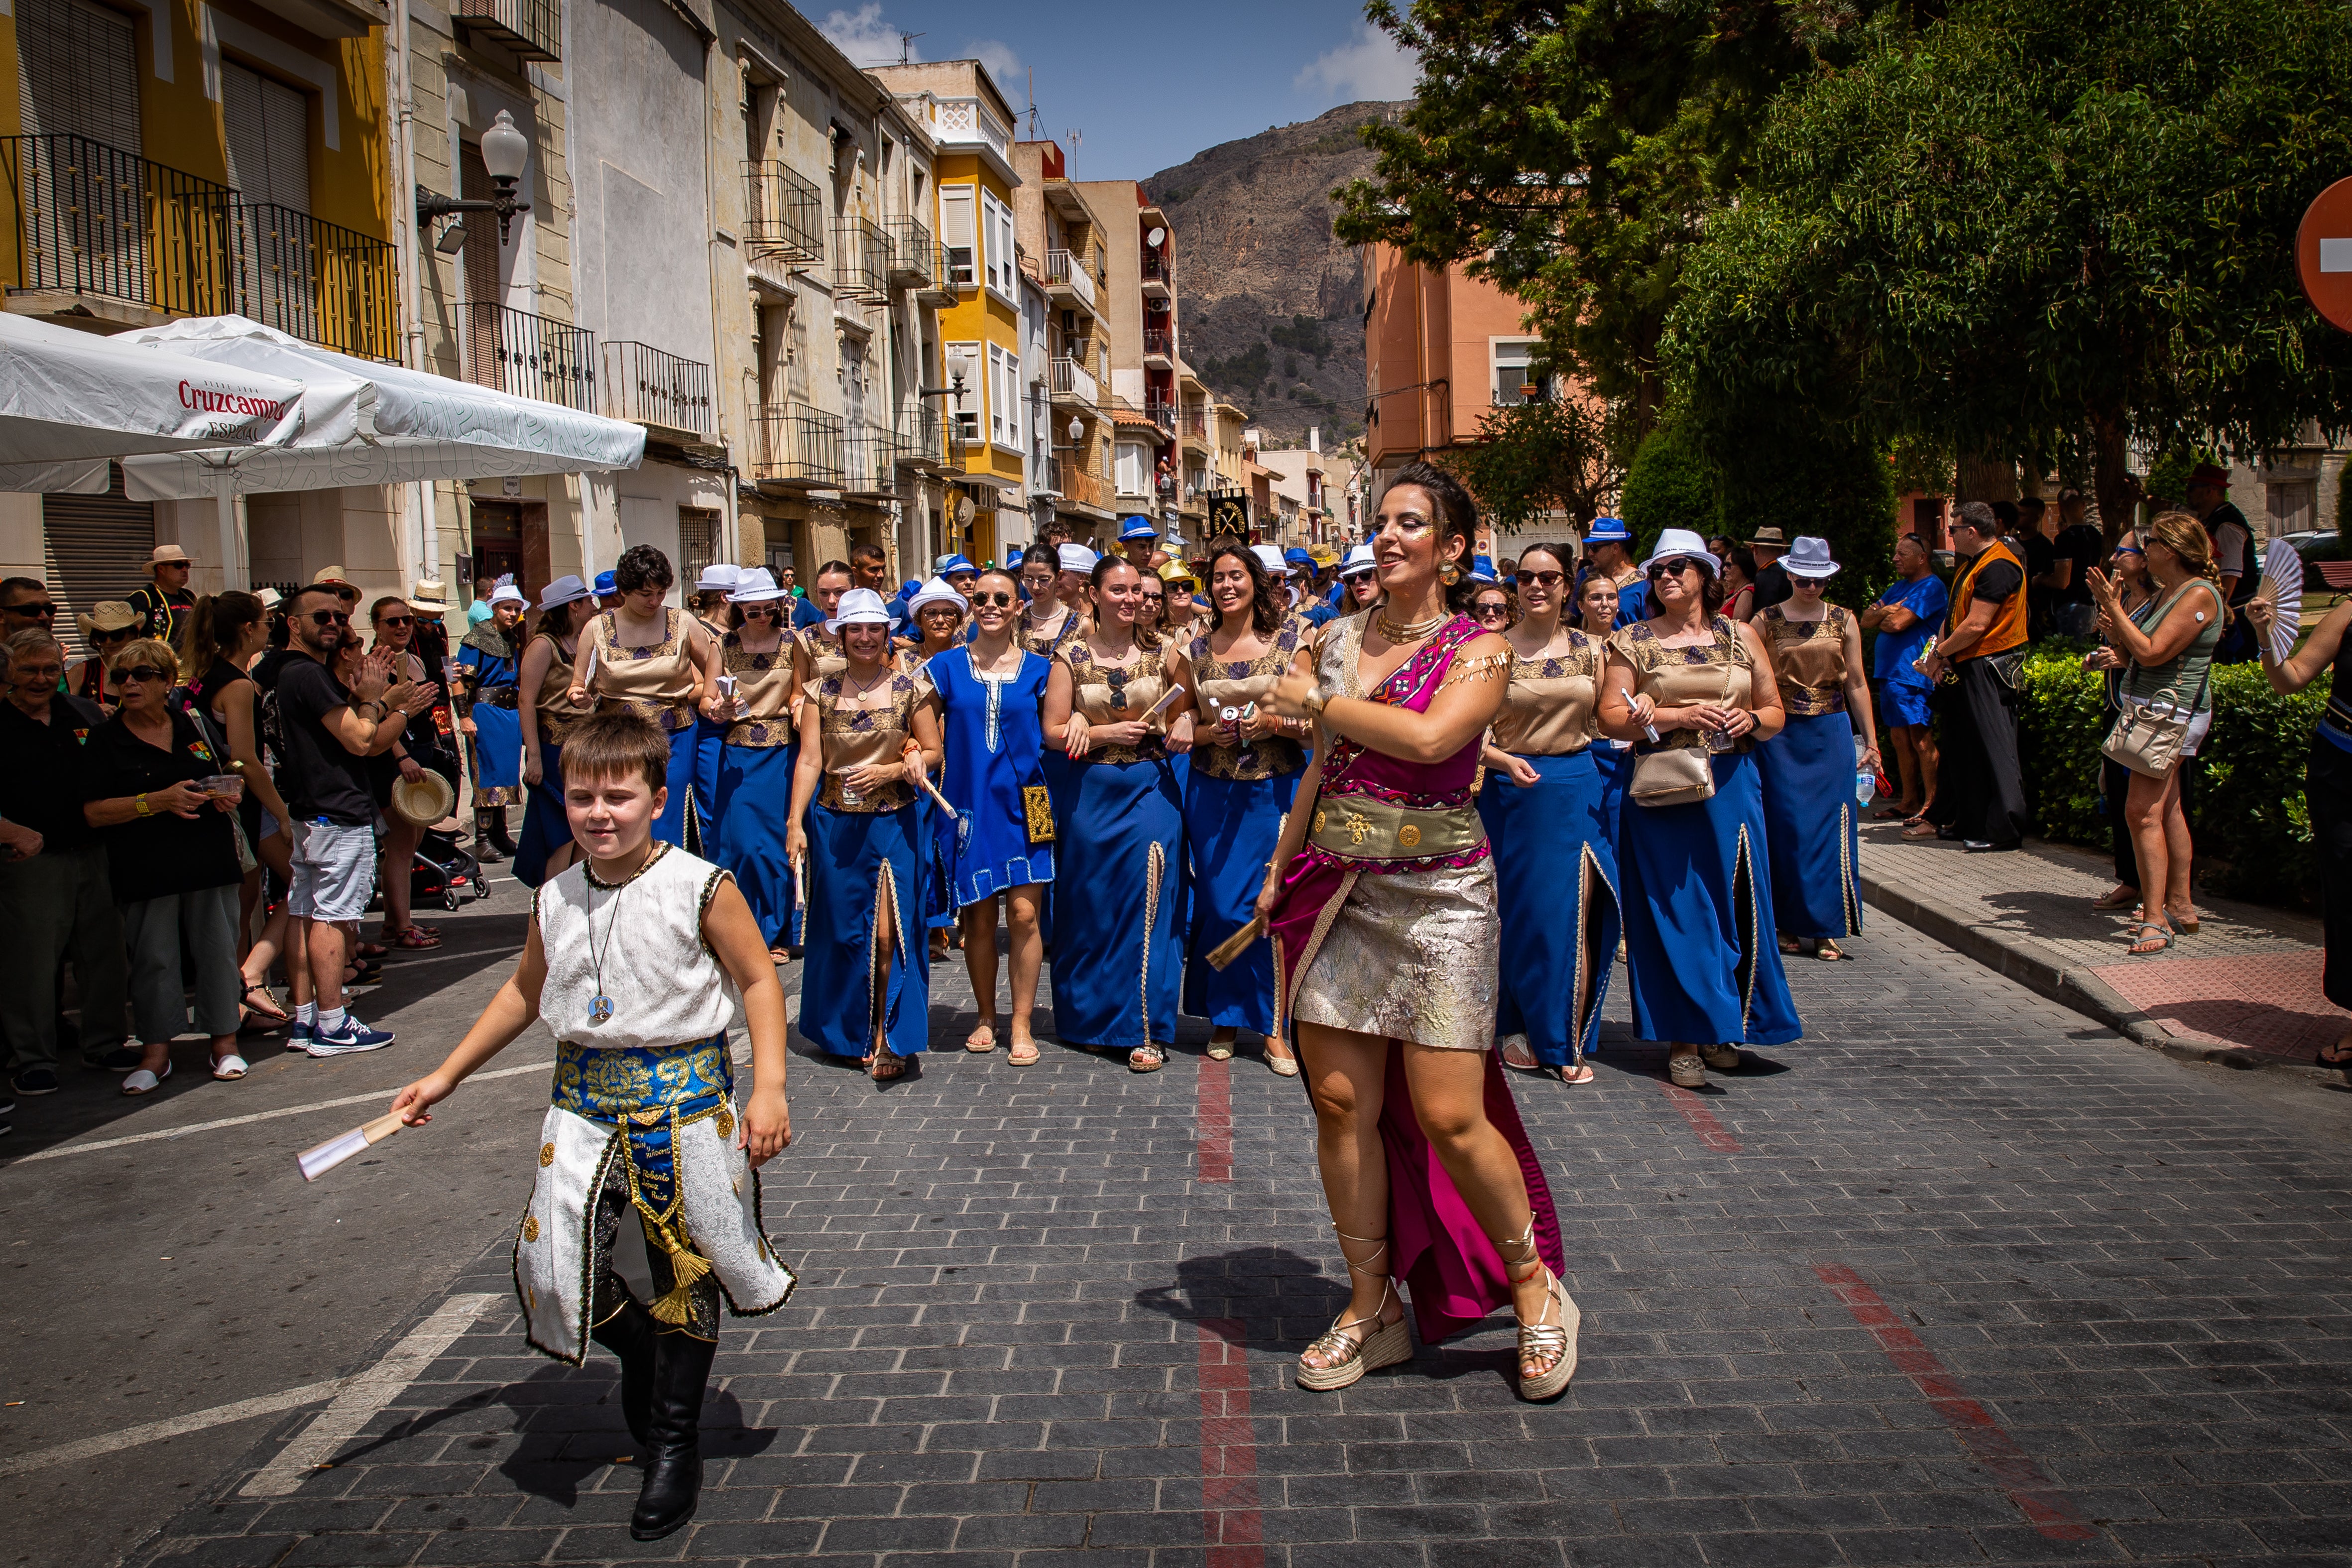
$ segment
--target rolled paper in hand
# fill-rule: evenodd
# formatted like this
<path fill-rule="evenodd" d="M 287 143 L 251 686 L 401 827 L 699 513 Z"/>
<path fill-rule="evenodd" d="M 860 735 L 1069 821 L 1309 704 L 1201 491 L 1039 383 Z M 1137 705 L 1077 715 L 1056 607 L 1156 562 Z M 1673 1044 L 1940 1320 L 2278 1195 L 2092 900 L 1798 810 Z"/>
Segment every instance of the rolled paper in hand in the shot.
<path fill-rule="evenodd" d="M 1254 916 L 1252 920 L 1205 955 L 1212 968 L 1222 972 L 1238 959 L 1256 941 L 1265 936 L 1267 923 L 1263 916 Z"/>
<path fill-rule="evenodd" d="M 313 1182 L 340 1164 L 398 1132 L 404 1124 L 400 1112 L 392 1112 L 298 1153 L 298 1165 L 305 1180 Z"/>

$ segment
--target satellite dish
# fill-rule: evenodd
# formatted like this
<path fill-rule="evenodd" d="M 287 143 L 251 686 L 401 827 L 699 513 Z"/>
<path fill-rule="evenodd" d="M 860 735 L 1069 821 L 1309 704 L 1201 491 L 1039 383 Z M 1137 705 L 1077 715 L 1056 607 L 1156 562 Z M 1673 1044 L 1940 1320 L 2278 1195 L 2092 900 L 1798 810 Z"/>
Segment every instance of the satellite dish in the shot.
<path fill-rule="evenodd" d="M 1155 249 L 1159 248 L 1163 243 L 1166 237 L 1166 230 L 1160 226 L 1155 226 L 1146 237 L 1147 245 Z"/>
<path fill-rule="evenodd" d="M 969 496 L 960 491 L 954 494 L 950 504 L 950 521 L 959 528 L 969 523 L 974 511 L 973 503 Z"/>

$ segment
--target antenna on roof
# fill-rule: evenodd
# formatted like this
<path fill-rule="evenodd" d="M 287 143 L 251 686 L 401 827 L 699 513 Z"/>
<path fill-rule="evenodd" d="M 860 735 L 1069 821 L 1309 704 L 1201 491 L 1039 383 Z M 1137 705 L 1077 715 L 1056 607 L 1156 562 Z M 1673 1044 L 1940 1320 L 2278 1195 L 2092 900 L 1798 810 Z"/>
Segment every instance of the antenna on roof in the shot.
<path fill-rule="evenodd" d="M 927 35 L 922 32 L 908 32 L 901 30 L 899 34 L 901 41 L 901 65 L 911 63 L 911 45 L 914 40 Z"/>
<path fill-rule="evenodd" d="M 1039 120 L 1034 88 L 1034 65 L 1026 69 L 1028 106 L 1026 111 L 1029 122 L 1030 139 L 1034 141 L 1040 138 Z"/>

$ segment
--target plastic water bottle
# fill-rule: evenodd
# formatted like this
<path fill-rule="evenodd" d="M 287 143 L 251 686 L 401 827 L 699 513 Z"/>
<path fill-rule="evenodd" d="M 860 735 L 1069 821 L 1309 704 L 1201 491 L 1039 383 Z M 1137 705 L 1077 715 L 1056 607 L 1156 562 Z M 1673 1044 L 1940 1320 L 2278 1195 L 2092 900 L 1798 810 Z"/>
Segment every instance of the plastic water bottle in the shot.
<path fill-rule="evenodd" d="M 1855 797 L 1858 805 L 1867 807 L 1876 795 L 1876 771 L 1862 764 L 1862 759 L 1866 753 L 1868 747 L 1864 738 L 1858 734 L 1853 737 L 1856 764 L 1855 776 Z"/>

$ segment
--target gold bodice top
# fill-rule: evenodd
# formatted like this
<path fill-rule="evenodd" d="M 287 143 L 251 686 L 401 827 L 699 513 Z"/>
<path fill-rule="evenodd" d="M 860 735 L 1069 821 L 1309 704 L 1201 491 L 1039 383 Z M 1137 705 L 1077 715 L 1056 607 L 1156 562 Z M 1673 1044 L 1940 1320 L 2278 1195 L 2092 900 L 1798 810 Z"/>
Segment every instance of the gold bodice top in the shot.
<path fill-rule="evenodd" d="M 1267 650 L 1250 659 L 1220 659 L 1212 652 L 1210 634 L 1205 631 L 1189 639 L 1188 652 L 1193 688 L 1202 710 L 1195 714 L 1191 768 L 1210 776 L 1239 780 L 1258 780 L 1298 772 L 1306 763 L 1300 742 L 1283 734 L 1234 743 L 1213 741 L 1223 709 L 1244 710 L 1254 704 L 1263 704 L 1294 660 L 1302 637 L 1297 622 L 1285 622 Z"/>
<path fill-rule="evenodd" d="M 739 634 L 730 633 L 721 644 L 722 669 L 736 679 L 737 718 L 728 726 L 727 744 L 767 749 L 791 744 L 793 738 L 793 718 L 788 705 L 793 681 L 792 644 L 781 638 L 775 650 L 755 654 L 745 647 Z"/>
<path fill-rule="evenodd" d="M 1023 608 L 1015 627 L 1015 639 L 1025 651 L 1034 652 L 1050 658 L 1083 635 L 1084 618 L 1075 606 L 1063 605 L 1057 610 L 1060 619 L 1049 631 L 1034 626 L 1027 607 Z"/>
<path fill-rule="evenodd" d="M 1824 605 L 1826 614 L 1822 621 L 1799 621 L 1785 616 L 1782 605 L 1773 605 L 1763 611 L 1768 645 L 1785 710 L 1793 715 L 1819 715 L 1846 710 L 1844 639 L 1849 612 L 1838 605 Z"/>
<path fill-rule="evenodd" d="M 617 611 L 604 611 L 590 623 L 585 635 L 593 639 L 597 654 L 593 697 L 643 713 L 670 731 L 692 726 L 698 674 L 691 657 L 690 618 L 677 608 L 665 608 L 664 637 L 651 645 L 624 647 L 618 643 Z"/>
<path fill-rule="evenodd" d="M 1585 750 L 1597 735 L 1598 680 L 1602 661 L 1601 645 L 1580 631 L 1570 629 L 1570 647 L 1564 653 L 1535 659 L 1514 654 L 1505 701 L 1493 725 L 1493 744 L 1505 752 L 1526 756 L 1564 755 Z"/>
<path fill-rule="evenodd" d="M 1169 684 L 1160 648 L 1139 644 L 1135 662 L 1124 667 L 1107 666 L 1096 660 L 1089 639 L 1076 636 L 1063 645 L 1060 655 L 1072 673 L 1074 710 L 1094 725 L 1139 720 L 1165 694 Z M 1137 744 L 1099 746 L 1088 752 L 1087 761 L 1119 763 L 1164 757 L 1165 712 L 1151 720 L 1152 732 Z"/>
<path fill-rule="evenodd" d="M 824 777 L 818 802 L 837 812 L 879 813 L 898 810 L 914 799 L 914 785 L 897 780 L 853 799 L 844 794 L 841 775 L 853 767 L 898 763 L 911 734 L 911 718 L 916 705 L 930 692 L 928 677 L 894 665 L 862 694 L 845 671 L 819 679 L 814 689 L 817 729 L 822 738 Z"/>
<path fill-rule="evenodd" d="M 560 745 L 572 726 L 593 711 L 595 696 L 592 692 L 587 705 L 575 709 L 568 702 L 568 691 L 573 677 L 573 664 L 560 642 L 543 635 L 535 639 L 548 643 L 551 655 L 549 667 L 533 700 L 541 743 Z"/>
<path fill-rule="evenodd" d="M 1607 647 L 1632 666 L 1635 673 L 1635 695 L 1648 695 L 1658 707 L 1682 707 L 1701 704 L 1753 708 L 1753 658 L 1730 621 L 1718 616 L 1711 623 L 1712 638 L 1708 643 L 1685 647 L 1664 647 L 1647 620 L 1621 628 L 1610 636 Z M 1685 728 L 1662 731 L 1663 746 L 1707 749 L 1707 737 L 1699 731 Z M 1744 752 L 1752 743 L 1749 735 L 1735 740 L 1730 749 Z M 1637 742 L 1638 749 L 1651 749 L 1645 741 Z"/>
<path fill-rule="evenodd" d="M 847 659 L 838 636 L 818 625 L 803 627 L 795 636 L 806 655 L 809 665 L 808 679 L 812 685 L 818 679 L 841 674 L 847 668 Z"/>

